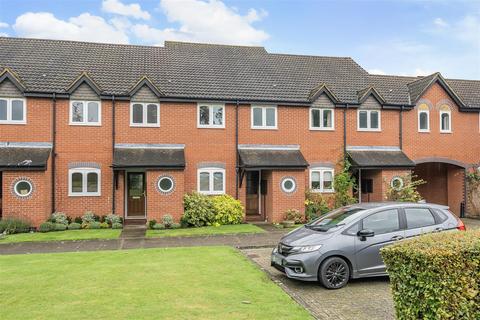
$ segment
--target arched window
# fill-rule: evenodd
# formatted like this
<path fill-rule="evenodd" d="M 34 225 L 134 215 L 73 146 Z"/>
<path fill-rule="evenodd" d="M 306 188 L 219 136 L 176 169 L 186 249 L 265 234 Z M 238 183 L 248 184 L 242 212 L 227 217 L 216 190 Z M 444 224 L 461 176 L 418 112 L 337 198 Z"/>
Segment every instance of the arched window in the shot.
<path fill-rule="evenodd" d="M 442 106 L 441 110 L 440 111 L 440 132 L 444 133 L 448 133 L 452 132 L 451 121 L 451 112 L 448 106 Z"/>
<path fill-rule="evenodd" d="M 429 109 L 427 105 L 425 104 L 421 104 L 418 108 L 418 131 L 421 132 L 429 132 L 430 130 L 429 121 Z"/>

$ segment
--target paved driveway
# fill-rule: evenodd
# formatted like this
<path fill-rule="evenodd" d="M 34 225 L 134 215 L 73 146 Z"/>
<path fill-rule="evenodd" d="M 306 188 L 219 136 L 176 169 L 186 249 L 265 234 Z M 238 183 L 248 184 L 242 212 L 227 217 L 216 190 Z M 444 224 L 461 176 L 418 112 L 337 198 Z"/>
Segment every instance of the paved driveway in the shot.
<path fill-rule="evenodd" d="M 288 293 L 307 308 L 318 319 L 337 319 L 342 320 L 353 319 L 357 320 L 366 319 L 372 320 L 379 319 L 394 319 L 394 310 L 389 285 L 388 277 L 365 279 L 353 280 L 344 288 L 337 290 L 327 290 L 316 283 L 301 282 L 289 279 L 276 269 L 270 266 L 270 254 L 272 249 L 263 249 L 251 249 L 243 250 L 243 252 L 263 269 Z"/>

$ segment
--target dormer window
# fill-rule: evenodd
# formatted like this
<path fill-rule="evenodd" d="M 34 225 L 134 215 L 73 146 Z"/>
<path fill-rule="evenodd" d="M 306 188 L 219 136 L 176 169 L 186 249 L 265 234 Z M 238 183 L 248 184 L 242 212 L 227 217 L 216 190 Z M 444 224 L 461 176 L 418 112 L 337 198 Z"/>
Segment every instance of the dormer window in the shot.
<path fill-rule="evenodd" d="M 310 130 L 334 130 L 334 109 L 328 108 L 310 108 Z"/>
<path fill-rule="evenodd" d="M 93 125 L 97 126 L 101 125 L 101 103 L 98 101 L 80 101 L 76 100 L 70 102 L 70 125 Z"/>
<path fill-rule="evenodd" d="M 0 98 L 0 124 L 26 124 L 26 103 L 25 99 L 19 98 Z"/>

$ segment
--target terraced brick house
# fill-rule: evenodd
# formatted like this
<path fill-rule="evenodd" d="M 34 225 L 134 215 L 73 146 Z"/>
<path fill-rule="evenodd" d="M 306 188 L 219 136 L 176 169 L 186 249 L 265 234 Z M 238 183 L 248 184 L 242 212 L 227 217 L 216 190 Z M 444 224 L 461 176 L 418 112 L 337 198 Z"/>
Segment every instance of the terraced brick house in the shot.
<path fill-rule="evenodd" d="M 0 191 L 2 217 L 23 217 L 37 226 L 57 210 L 77 217 L 90 210 L 98 214 L 116 213 L 128 219 L 158 219 L 166 213 L 178 220 L 183 213 L 182 198 L 185 192 L 196 191 L 211 195 L 227 193 L 239 199 L 245 207 L 246 220 L 281 221 L 286 209 L 304 210 L 305 191 L 309 189 L 327 195 L 334 194 L 334 176 L 340 169 L 339 162 L 346 154 L 352 163 L 352 172 L 361 186 L 354 192 L 360 201 L 383 201 L 388 186 L 398 176 L 412 171 L 428 183 L 418 189 L 427 201 L 449 205 L 457 215 L 468 201 L 465 173 L 478 168 L 480 161 L 480 81 L 445 79 L 439 72 L 422 78 L 370 74 L 350 58 L 273 54 L 260 47 L 235 46 L 166 42 L 163 47 L 156 47 L 13 38 L 1 37 L 0 42 Z M 465 214 L 478 214 L 467 205 Z"/>

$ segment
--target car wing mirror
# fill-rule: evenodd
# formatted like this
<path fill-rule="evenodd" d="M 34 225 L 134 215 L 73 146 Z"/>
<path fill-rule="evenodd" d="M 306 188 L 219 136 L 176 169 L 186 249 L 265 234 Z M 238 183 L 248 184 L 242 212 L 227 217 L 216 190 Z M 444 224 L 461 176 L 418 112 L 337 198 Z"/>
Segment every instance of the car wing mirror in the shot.
<path fill-rule="evenodd" d="M 367 237 L 373 237 L 374 235 L 374 231 L 370 229 L 364 229 L 359 231 L 358 231 L 357 235 L 359 236 L 361 241 L 365 241 Z"/>

